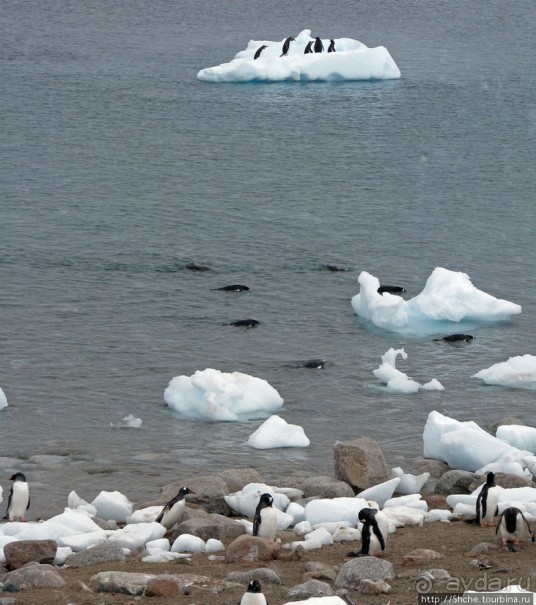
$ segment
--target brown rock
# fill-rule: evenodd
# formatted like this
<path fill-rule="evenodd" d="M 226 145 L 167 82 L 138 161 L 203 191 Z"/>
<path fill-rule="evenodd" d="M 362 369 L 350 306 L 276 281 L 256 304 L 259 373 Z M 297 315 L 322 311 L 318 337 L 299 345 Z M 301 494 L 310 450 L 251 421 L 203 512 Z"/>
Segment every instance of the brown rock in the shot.
<path fill-rule="evenodd" d="M 178 583 L 173 579 L 162 576 L 157 576 L 147 582 L 144 595 L 147 597 L 162 597 L 175 596 L 180 593 Z"/>
<path fill-rule="evenodd" d="M 426 495 L 421 498 L 428 504 L 428 510 L 437 509 L 449 509 L 445 496 L 437 494 L 432 495 Z"/>
<path fill-rule="evenodd" d="M 4 548 L 4 552 L 6 560 L 6 567 L 10 570 L 18 569 L 27 563 L 34 562 L 44 564 L 53 564 L 57 550 L 57 543 L 53 540 L 29 540 L 25 541 L 16 541 L 8 543 Z"/>
<path fill-rule="evenodd" d="M 335 473 L 336 478 L 349 484 L 360 491 L 389 480 L 390 476 L 383 454 L 376 441 L 372 439 L 364 437 L 349 441 L 336 443 L 334 449 Z"/>
<path fill-rule="evenodd" d="M 268 561 L 277 558 L 280 546 L 276 543 L 267 539 L 246 535 L 242 535 L 232 542 L 227 549 L 225 559 L 229 563 L 240 561 L 241 562 L 249 562 Z"/>
<path fill-rule="evenodd" d="M 505 473 L 495 473 L 495 481 L 497 485 L 506 489 L 510 488 L 527 487 L 536 487 L 536 484 L 528 479 L 511 474 Z M 479 486 L 486 482 L 486 474 L 476 478 L 469 486 L 471 492 L 475 490 Z"/>
<path fill-rule="evenodd" d="M 391 588 L 389 584 L 382 580 L 377 580 L 363 579 L 360 583 L 358 588 L 358 592 L 365 595 L 372 595 L 387 594 L 390 592 Z"/>

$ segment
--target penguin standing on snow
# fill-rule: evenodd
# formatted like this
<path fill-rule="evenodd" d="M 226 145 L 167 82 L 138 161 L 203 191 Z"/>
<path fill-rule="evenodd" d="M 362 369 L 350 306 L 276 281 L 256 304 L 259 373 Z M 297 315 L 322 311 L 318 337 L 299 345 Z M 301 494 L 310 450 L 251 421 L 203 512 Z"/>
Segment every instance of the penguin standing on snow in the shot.
<path fill-rule="evenodd" d="M 312 40 L 308 42 L 304 50 L 304 54 L 309 54 L 313 53 L 312 47 L 313 43 L 313 42 Z"/>
<path fill-rule="evenodd" d="M 336 51 L 335 46 L 335 41 L 334 39 L 330 39 L 330 44 L 328 48 L 328 53 L 334 52 Z"/>
<path fill-rule="evenodd" d="M 509 507 L 504 510 L 499 519 L 496 530 L 496 534 L 500 531 L 503 546 L 507 545 L 511 551 L 516 552 L 515 545 L 520 545 L 525 538 L 525 524 L 528 531 L 532 536 L 532 543 L 535 539 L 528 522 L 519 508 L 515 507 Z"/>
<path fill-rule="evenodd" d="M 255 511 L 253 522 L 253 536 L 263 537 L 268 539 L 275 540 L 277 532 L 277 514 L 273 506 L 273 498 L 270 493 L 265 493 L 260 496 L 258 504 Z"/>
<path fill-rule="evenodd" d="M 6 514 L 4 518 L 9 518 L 9 521 L 24 521 L 25 512 L 30 507 L 30 500 L 29 487 L 24 474 L 19 471 L 11 476 L 9 480 L 14 482 L 10 490 L 9 494 L 7 510 Z"/>
<path fill-rule="evenodd" d="M 257 49 L 254 55 L 254 60 L 257 60 L 260 56 L 262 52 L 266 47 L 267 49 L 267 45 L 263 45 Z"/>
<path fill-rule="evenodd" d="M 156 520 L 159 523 L 169 530 L 175 525 L 182 515 L 185 505 L 185 497 L 189 494 L 194 494 L 194 492 L 187 487 L 181 487 L 176 496 L 166 503 Z"/>
<path fill-rule="evenodd" d="M 262 592 L 261 585 L 259 581 L 255 579 L 249 582 L 247 589 L 238 605 L 267 605 L 266 599 Z"/>
<path fill-rule="evenodd" d="M 317 53 L 321 53 L 324 51 L 324 47 L 321 39 L 317 36 L 315 39 L 314 46 L 314 52 Z"/>
<path fill-rule="evenodd" d="M 476 508 L 476 522 L 480 524 L 483 527 L 487 527 L 494 526 L 493 518 L 498 515 L 498 505 L 500 489 L 495 482 L 495 473 L 491 472 L 488 472 L 486 481 L 477 497 Z"/>
<path fill-rule="evenodd" d="M 379 555 L 385 550 L 388 532 L 388 520 L 385 514 L 374 508 L 364 508 L 359 511 L 358 518 L 363 524 L 362 533 L 362 546 L 361 551 L 357 552 L 353 551 L 349 552 L 347 556 L 355 557 L 366 556 L 375 556 Z"/>

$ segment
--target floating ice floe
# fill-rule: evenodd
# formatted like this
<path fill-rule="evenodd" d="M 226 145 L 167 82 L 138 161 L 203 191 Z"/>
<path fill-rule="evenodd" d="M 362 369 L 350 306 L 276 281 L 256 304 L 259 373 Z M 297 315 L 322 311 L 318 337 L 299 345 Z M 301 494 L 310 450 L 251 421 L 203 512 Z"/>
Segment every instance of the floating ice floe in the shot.
<path fill-rule="evenodd" d="M 5 394 L 1 387 L 0 388 L 0 410 L 1 410 L 8 405 L 7 399 Z"/>
<path fill-rule="evenodd" d="M 482 323 L 508 320 L 512 315 L 520 314 L 522 310 L 520 305 L 494 297 L 476 288 L 471 282 L 467 274 L 438 267 L 433 271 L 421 293 L 407 301 L 401 297 L 388 293 L 379 294 L 377 290 L 380 285 L 379 279 L 364 271 L 359 276 L 360 292 L 352 298 L 351 304 L 356 314 L 380 328 L 408 336 L 423 336 L 464 331 Z"/>
<path fill-rule="evenodd" d="M 397 492 L 404 495 L 413 494 L 418 494 L 429 479 L 431 473 L 425 472 L 419 475 L 416 475 L 405 473 L 401 467 L 396 467 L 391 470 L 392 476 L 401 479 L 396 489 Z"/>
<path fill-rule="evenodd" d="M 513 388 L 536 389 L 536 356 L 526 354 L 526 355 L 511 357 L 506 361 L 495 364 L 486 369 L 481 370 L 471 377 L 482 379 L 487 384 Z"/>
<path fill-rule="evenodd" d="M 306 447 L 310 445 L 310 441 L 305 434 L 304 430 L 301 426 L 289 424 L 282 418 L 277 415 L 272 415 L 249 437 L 248 444 L 257 449 L 267 449 L 287 447 Z"/>
<path fill-rule="evenodd" d="M 315 40 L 311 36 L 311 30 L 305 29 L 291 42 L 286 56 L 282 56 L 282 48 L 285 41 L 250 40 L 246 49 L 237 53 L 231 62 L 200 70 L 197 75 L 198 80 L 210 82 L 263 82 L 300 81 L 304 82 L 315 81 L 346 81 L 396 79 L 400 78 L 400 70 L 386 48 L 382 46 L 371 48 L 356 40 L 348 38 L 335 38 L 335 52 L 310 53 L 305 55 L 304 50 L 308 43 Z M 261 46 L 265 46 L 257 60 L 253 58 Z M 322 40 L 326 52 L 330 44 L 330 40 Z"/>
<path fill-rule="evenodd" d="M 234 421 L 264 417 L 282 407 L 283 401 L 278 392 L 265 380 L 238 372 L 226 373 L 213 369 L 207 369 L 203 371 L 198 371 L 192 376 L 182 376 L 174 377 L 170 382 L 164 393 L 164 398 L 168 406 L 185 416 L 189 418 L 212 421 Z"/>
<path fill-rule="evenodd" d="M 386 384 L 387 390 L 393 393 L 399 393 L 406 394 L 415 393 L 421 390 L 429 391 L 434 390 L 444 390 L 443 386 L 436 378 L 423 385 L 418 383 L 396 368 L 396 360 L 397 356 L 401 356 L 403 360 L 407 359 L 407 354 L 403 348 L 399 349 L 390 348 L 382 357 L 382 364 L 372 372 L 382 382 Z"/>
<path fill-rule="evenodd" d="M 479 425 L 472 421 L 461 422 L 443 415 L 436 411 L 431 411 L 423 431 L 424 457 L 445 461 L 451 468 L 475 472 L 492 463 L 504 463 L 510 464 L 513 460 L 525 467 L 524 458 L 531 455 L 531 452 L 518 449 L 484 431 Z"/>
<path fill-rule="evenodd" d="M 128 414 L 130 415 L 124 417 L 121 421 L 109 423 L 112 428 L 140 428 L 142 425 L 142 419 L 136 417 L 132 414 Z"/>

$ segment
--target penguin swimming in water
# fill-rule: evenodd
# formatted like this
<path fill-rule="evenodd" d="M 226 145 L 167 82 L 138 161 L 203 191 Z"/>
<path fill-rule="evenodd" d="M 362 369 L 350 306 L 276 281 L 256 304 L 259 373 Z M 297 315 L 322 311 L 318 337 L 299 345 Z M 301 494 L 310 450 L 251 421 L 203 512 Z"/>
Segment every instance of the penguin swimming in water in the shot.
<path fill-rule="evenodd" d="M 182 515 L 185 505 L 185 497 L 189 494 L 194 494 L 194 492 L 187 487 L 181 487 L 176 496 L 166 503 L 156 520 L 159 523 L 169 530 L 175 525 Z"/>
<path fill-rule="evenodd" d="M 493 518 L 498 515 L 498 505 L 500 489 L 495 482 L 495 473 L 491 472 L 488 472 L 486 481 L 477 497 L 476 508 L 476 522 L 483 527 L 490 526 L 494 526 Z"/>
<path fill-rule="evenodd" d="M 470 342 L 475 338 L 471 335 L 467 334 L 457 333 L 440 338 L 434 339 L 434 341 L 443 341 L 452 343 L 459 342 Z"/>
<path fill-rule="evenodd" d="M 268 493 L 265 493 L 260 496 L 259 502 L 256 508 L 253 521 L 253 536 L 256 536 L 273 540 L 275 540 L 277 532 L 277 514 L 273 507 L 273 499 L 272 495 Z"/>
<path fill-rule="evenodd" d="M 258 59 L 265 48 L 267 48 L 267 45 L 263 45 L 257 49 L 254 55 L 254 60 Z"/>
<path fill-rule="evenodd" d="M 262 591 L 261 585 L 259 581 L 255 579 L 249 582 L 247 589 L 243 596 L 238 605 L 268 605 L 265 597 Z"/>
<path fill-rule="evenodd" d="M 360 552 L 351 551 L 346 555 L 352 557 L 369 556 L 378 556 L 385 550 L 388 533 L 389 522 L 385 514 L 375 508 L 364 508 L 359 511 L 358 518 L 363 524 L 362 533 L 362 547 Z"/>
<path fill-rule="evenodd" d="M 286 56 L 290 47 L 290 43 L 295 40 L 295 38 L 291 36 L 285 40 L 283 44 L 281 57 Z"/>
<path fill-rule="evenodd" d="M 304 52 L 304 54 L 309 54 L 313 53 L 312 47 L 313 43 L 313 41 L 309 41 L 306 46 Z"/>
<path fill-rule="evenodd" d="M 323 44 L 321 39 L 317 36 L 314 43 L 314 52 L 317 53 L 322 53 L 324 50 Z"/>
<path fill-rule="evenodd" d="M 14 482 L 9 493 L 7 511 L 4 518 L 8 518 L 11 521 L 24 521 L 25 512 L 30 507 L 30 500 L 29 487 L 24 474 L 19 471 L 11 476 L 9 480 Z"/>
<path fill-rule="evenodd" d="M 509 507 L 504 510 L 499 519 L 496 529 L 496 535 L 500 530 L 502 544 L 508 546 L 509 550 L 516 552 L 515 545 L 520 545 L 525 538 L 525 524 L 531 537 L 533 543 L 535 539 L 528 522 L 519 508 L 515 507 Z"/>
<path fill-rule="evenodd" d="M 328 53 L 335 52 L 336 52 L 335 47 L 335 41 L 336 40 L 332 39 L 330 40 L 330 44 L 328 48 Z"/>

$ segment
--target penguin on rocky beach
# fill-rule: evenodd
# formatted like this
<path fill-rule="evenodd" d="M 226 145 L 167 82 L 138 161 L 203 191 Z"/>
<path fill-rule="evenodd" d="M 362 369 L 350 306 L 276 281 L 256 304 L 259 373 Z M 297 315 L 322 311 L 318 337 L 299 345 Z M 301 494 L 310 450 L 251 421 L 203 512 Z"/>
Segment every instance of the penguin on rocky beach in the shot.
<path fill-rule="evenodd" d="M 242 597 L 238 605 L 268 605 L 265 597 L 262 592 L 261 583 L 255 579 L 250 581 L 246 591 Z"/>
<path fill-rule="evenodd" d="M 187 487 L 181 487 L 176 496 L 167 502 L 164 506 L 156 521 L 162 525 L 169 531 L 177 522 L 181 518 L 185 505 L 185 497 L 189 494 L 194 494 L 194 492 Z"/>
<path fill-rule="evenodd" d="M 498 504 L 500 492 L 500 487 L 495 484 L 495 473 L 489 471 L 486 478 L 486 481 L 477 497 L 476 508 L 476 523 L 484 527 L 494 526 L 493 518 L 498 515 Z"/>
<path fill-rule="evenodd" d="M 525 538 L 527 529 L 530 535 L 533 543 L 535 539 L 529 524 L 522 511 L 516 507 L 507 507 L 499 517 L 496 529 L 496 534 L 500 532 L 503 546 L 508 546 L 509 550 L 516 552 L 515 546 L 520 544 Z"/>
<path fill-rule="evenodd" d="M 263 537 L 268 539 L 275 540 L 277 532 L 277 514 L 273 506 L 273 496 L 269 493 L 265 493 L 261 495 L 255 511 L 253 522 L 253 536 Z"/>
<path fill-rule="evenodd" d="M 382 554 L 386 547 L 389 523 L 385 514 L 375 508 L 364 508 L 359 511 L 358 518 L 363 524 L 362 532 L 362 547 L 360 551 L 354 551 L 347 553 L 347 556 L 353 557 L 370 556 L 377 556 Z"/>
<path fill-rule="evenodd" d="M 14 482 L 9 493 L 7 510 L 4 519 L 8 518 L 11 521 L 24 521 L 25 514 L 30 505 L 30 498 L 29 487 L 24 474 L 20 472 L 17 472 L 10 477 L 9 480 Z"/>

